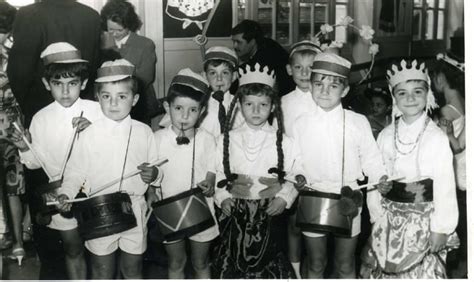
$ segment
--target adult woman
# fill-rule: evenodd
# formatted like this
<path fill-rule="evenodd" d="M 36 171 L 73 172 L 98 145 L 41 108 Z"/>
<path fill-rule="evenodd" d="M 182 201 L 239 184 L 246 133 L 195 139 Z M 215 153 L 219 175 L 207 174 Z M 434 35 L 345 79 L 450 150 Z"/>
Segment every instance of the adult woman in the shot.
<path fill-rule="evenodd" d="M 102 24 L 104 29 L 108 31 L 105 36 L 111 38 L 114 43 L 110 46 L 103 46 L 108 52 L 104 52 L 110 55 L 111 51 L 132 63 L 136 68 L 136 75 L 139 80 L 139 89 L 140 99 L 131 114 L 133 118 L 144 122 L 150 124 L 150 119 L 159 113 L 161 109 L 155 95 L 153 84 L 155 77 L 155 67 L 157 59 L 155 52 L 155 46 L 152 40 L 137 34 L 137 30 L 141 27 L 142 23 L 139 17 L 136 13 L 133 5 L 125 0 L 109 0 L 101 11 Z M 117 59 L 108 57 L 107 59 Z"/>

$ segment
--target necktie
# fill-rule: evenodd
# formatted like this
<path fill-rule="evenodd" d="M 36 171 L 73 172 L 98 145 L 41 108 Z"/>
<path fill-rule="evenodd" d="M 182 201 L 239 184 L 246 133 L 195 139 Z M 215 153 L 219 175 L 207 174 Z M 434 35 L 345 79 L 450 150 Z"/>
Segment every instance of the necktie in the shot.
<path fill-rule="evenodd" d="M 212 97 L 219 102 L 218 121 L 219 119 L 221 133 L 225 132 L 224 131 L 226 116 L 226 112 L 225 108 L 223 104 L 224 95 L 223 91 L 222 91 L 219 90 L 214 93 L 213 93 Z"/>

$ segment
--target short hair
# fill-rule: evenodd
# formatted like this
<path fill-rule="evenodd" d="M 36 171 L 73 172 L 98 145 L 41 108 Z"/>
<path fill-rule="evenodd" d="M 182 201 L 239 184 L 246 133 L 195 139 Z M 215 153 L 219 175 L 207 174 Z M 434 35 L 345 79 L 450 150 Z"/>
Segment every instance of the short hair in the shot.
<path fill-rule="evenodd" d="M 74 63 L 52 63 L 44 67 L 43 77 L 48 81 L 52 79 L 69 78 L 77 76 L 83 81 L 89 77 L 89 70 L 87 62 L 78 62 Z"/>
<path fill-rule="evenodd" d="M 312 56 L 316 56 L 317 54 L 318 53 L 312 50 L 307 49 L 303 49 L 303 50 L 294 51 L 291 55 L 289 59 L 290 65 L 293 61 L 293 59 L 296 54 L 297 54 L 303 57 Z"/>
<path fill-rule="evenodd" d="M 395 88 L 401 84 L 402 83 L 413 82 L 422 83 L 426 91 L 429 91 L 430 89 L 430 87 L 427 81 L 419 79 L 411 79 L 397 83 L 394 87 L 393 85 L 392 92 L 392 96 L 394 93 Z"/>
<path fill-rule="evenodd" d="M 7 2 L 4 2 L 0 1 L 0 33 L 8 33 L 12 30 L 12 26 L 17 12 L 16 8 L 11 5 Z"/>
<path fill-rule="evenodd" d="M 434 67 L 431 72 L 432 74 L 432 79 L 439 74 L 443 74 L 445 77 L 449 87 L 458 90 L 464 97 L 465 93 L 465 73 L 459 70 L 459 69 L 444 61 L 440 60 L 441 61 L 437 61 Z"/>
<path fill-rule="evenodd" d="M 345 87 L 349 85 L 349 81 L 348 78 L 337 76 L 325 74 L 322 74 L 317 72 L 313 72 L 312 71 L 310 80 L 313 81 L 313 80 L 316 75 L 320 75 L 321 76 L 321 80 L 324 80 L 325 78 L 329 78 L 333 81 L 340 83 Z"/>
<path fill-rule="evenodd" d="M 255 38 L 257 45 L 261 45 L 263 42 L 263 32 L 258 22 L 250 20 L 243 20 L 233 28 L 232 27 L 231 35 L 243 34 L 243 38 L 248 42 Z"/>
<path fill-rule="evenodd" d="M 140 95 L 140 93 L 138 93 L 138 79 L 134 76 L 129 76 L 125 78 L 120 80 L 107 82 L 95 82 L 94 89 L 95 87 L 95 92 L 97 95 L 101 91 L 103 86 L 106 84 L 112 84 L 127 83 L 130 85 L 131 89 L 133 95 L 137 94 Z"/>
<path fill-rule="evenodd" d="M 205 107 L 209 98 L 209 95 L 195 89 L 189 86 L 181 84 L 175 84 L 177 83 L 170 85 L 166 99 L 167 102 L 171 104 L 177 97 L 186 97 L 198 102 L 201 107 Z"/>
<path fill-rule="evenodd" d="M 374 88 L 367 88 L 365 91 L 366 97 L 368 97 L 370 99 L 375 98 L 375 97 L 383 99 L 383 101 L 388 105 L 386 106 L 391 106 L 392 104 L 392 99 L 389 93 L 388 89 Z"/>
<path fill-rule="evenodd" d="M 232 72 L 236 71 L 236 67 L 233 66 L 229 61 L 221 59 L 209 59 L 211 60 L 207 60 L 204 64 L 204 71 L 207 71 L 209 67 L 210 66 L 217 67 L 223 64 L 229 68 Z"/>
<path fill-rule="evenodd" d="M 124 0 L 109 0 L 104 6 L 101 10 L 101 16 L 103 28 L 105 30 L 107 30 L 107 19 L 117 23 L 133 32 L 136 32 L 142 26 L 142 22 L 139 17 L 135 11 L 135 7 L 130 3 Z"/>

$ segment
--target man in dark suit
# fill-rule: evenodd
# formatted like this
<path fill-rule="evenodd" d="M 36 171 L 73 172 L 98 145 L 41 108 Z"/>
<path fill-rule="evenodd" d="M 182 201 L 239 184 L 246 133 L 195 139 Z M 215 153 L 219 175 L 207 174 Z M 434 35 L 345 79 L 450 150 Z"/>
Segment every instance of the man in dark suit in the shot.
<path fill-rule="evenodd" d="M 40 57 L 41 52 L 49 45 L 56 42 L 67 42 L 73 45 L 81 52 L 82 58 L 89 61 L 91 76 L 83 98 L 93 98 L 93 82 L 99 62 L 99 49 L 101 29 L 99 14 L 91 8 L 72 0 L 43 0 L 37 3 L 20 8 L 17 14 L 12 31 L 14 44 L 10 52 L 7 71 L 12 91 L 25 117 L 25 127 L 28 128 L 34 114 L 54 100 L 41 81 L 44 70 L 42 61 Z M 66 272 L 64 260 L 64 253 L 61 243 L 59 232 L 40 224 L 44 217 L 38 217 L 38 199 L 32 196 L 40 183 L 47 183 L 48 179 L 42 170 L 26 170 L 27 194 L 33 226 L 33 240 L 41 262 L 40 279 L 68 279 Z"/>

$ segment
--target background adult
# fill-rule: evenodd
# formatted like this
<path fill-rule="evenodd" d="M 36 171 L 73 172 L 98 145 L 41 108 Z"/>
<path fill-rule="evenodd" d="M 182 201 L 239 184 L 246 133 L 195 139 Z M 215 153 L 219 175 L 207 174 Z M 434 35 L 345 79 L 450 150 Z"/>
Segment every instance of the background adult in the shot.
<path fill-rule="evenodd" d="M 90 64 L 90 74 L 88 86 L 83 94 L 83 98 L 93 98 L 93 84 L 95 73 L 99 63 L 99 52 L 101 28 L 99 14 L 91 8 L 72 0 L 43 0 L 43 1 L 26 6 L 19 9 L 12 30 L 14 44 L 9 55 L 7 72 L 13 94 L 16 98 L 25 117 L 25 127 L 29 127 L 33 115 L 43 107 L 54 101 L 41 81 L 44 69 L 40 54 L 49 44 L 62 41 L 70 43 L 80 51 L 83 59 L 88 60 Z M 31 196 L 39 184 L 48 182 L 46 175 L 40 170 L 25 170 L 27 184 L 26 189 L 33 225 L 33 239 L 41 264 L 39 279 L 67 279 L 64 261 L 64 255 L 59 233 L 40 224 L 37 217 L 37 211 L 38 203 Z"/>
<path fill-rule="evenodd" d="M 103 40 L 105 49 L 105 56 L 104 60 L 111 59 L 115 59 L 112 51 L 118 52 L 119 57 L 127 60 L 136 66 L 136 75 L 139 81 L 139 90 L 140 98 L 137 104 L 131 112 L 132 117 L 145 123 L 150 124 L 151 118 L 165 111 L 157 101 L 153 85 L 155 78 L 155 66 L 157 60 L 153 41 L 136 33 L 140 28 L 142 23 L 132 4 L 124 0 L 109 0 L 101 11 L 102 27 L 109 32 L 104 37 L 110 36 L 113 38 L 111 46 L 107 46 L 107 40 Z M 112 54 L 112 58 L 106 58 Z"/>
<path fill-rule="evenodd" d="M 268 66 L 275 71 L 278 90 L 280 97 L 295 89 L 295 85 L 292 79 L 287 73 L 286 68 L 289 58 L 287 51 L 277 42 L 269 38 L 264 38 L 262 29 L 257 22 L 250 20 L 243 20 L 233 28 L 231 32 L 233 44 L 233 46 L 239 58 L 239 63 L 244 64 L 253 65 L 257 63 Z"/>

